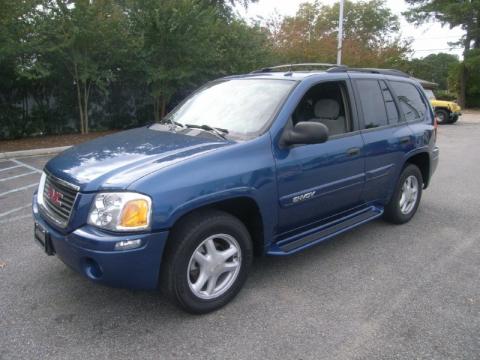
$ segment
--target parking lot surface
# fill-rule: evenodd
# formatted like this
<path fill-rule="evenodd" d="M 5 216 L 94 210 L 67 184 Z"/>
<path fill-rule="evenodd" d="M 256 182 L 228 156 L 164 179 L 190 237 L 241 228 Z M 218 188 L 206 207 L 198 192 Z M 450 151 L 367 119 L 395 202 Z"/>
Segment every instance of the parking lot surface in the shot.
<path fill-rule="evenodd" d="M 172 306 L 158 293 L 113 289 L 94 284 L 73 272 L 55 257 L 47 257 L 33 241 L 33 224 L 30 212 L 31 197 L 47 157 L 35 157 L 0 161 L 0 359 L 141 359 L 480 359 L 480 113 L 463 115 L 458 124 L 439 127 L 440 164 L 429 189 L 424 193 L 420 207 L 414 219 L 406 225 L 394 226 L 379 220 L 292 257 L 257 259 L 245 287 L 234 301 L 219 311 L 205 316 L 188 315 Z"/>

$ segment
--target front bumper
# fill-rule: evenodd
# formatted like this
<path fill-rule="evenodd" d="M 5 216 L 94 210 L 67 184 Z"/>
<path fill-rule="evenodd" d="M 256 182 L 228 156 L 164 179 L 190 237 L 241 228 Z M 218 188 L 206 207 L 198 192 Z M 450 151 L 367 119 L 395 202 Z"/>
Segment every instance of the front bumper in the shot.
<path fill-rule="evenodd" d="M 36 196 L 33 198 L 33 211 L 34 221 L 47 231 L 55 253 L 64 263 L 82 275 L 95 282 L 111 286 L 133 289 L 155 289 L 158 285 L 160 266 L 164 247 L 168 237 L 168 231 L 153 233 L 119 235 L 104 232 L 89 225 L 86 225 L 66 234 L 61 232 L 44 220 L 39 211 Z M 141 239 L 141 247 L 131 250 L 113 250 L 117 241 Z"/>
<path fill-rule="evenodd" d="M 460 112 L 450 112 L 449 116 L 451 120 L 456 119 L 457 119 L 463 114 Z"/>

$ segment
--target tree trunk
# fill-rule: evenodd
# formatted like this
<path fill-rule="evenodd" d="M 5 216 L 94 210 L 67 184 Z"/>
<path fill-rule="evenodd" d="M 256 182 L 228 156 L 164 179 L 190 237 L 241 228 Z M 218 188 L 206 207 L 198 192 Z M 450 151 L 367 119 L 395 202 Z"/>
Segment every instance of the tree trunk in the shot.
<path fill-rule="evenodd" d="M 459 104 L 462 108 L 465 108 L 466 104 L 466 91 L 467 71 L 465 63 L 466 62 L 462 62 L 461 65 L 460 73 L 459 86 L 459 96 L 458 100 Z"/>
<path fill-rule="evenodd" d="M 84 134 L 84 117 L 83 108 L 81 91 L 80 86 L 77 81 L 77 97 L 79 109 L 80 121 L 80 130 L 81 134 Z"/>
<path fill-rule="evenodd" d="M 463 61 L 461 65 L 460 73 L 459 86 L 459 105 L 463 108 L 465 108 L 467 104 L 466 103 L 467 75 L 467 69 L 465 63 L 466 58 L 470 49 L 470 45 L 472 37 L 472 23 L 470 22 L 467 27 L 467 31 L 464 46 Z"/>
<path fill-rule="evenodd" d="M 476 49 L 480 49 L 480 21 L 479 17 L 480 15 L 480 11 L 477 11 L 476 16 L 475 32 L 474 41 L 473 47 Z"/>
<path fill-rule="evenodd" d="M 155 122 L 161 121 L 160 120 L 160 98 L 159 96 L 155 96 L 154 99 L 154 104 L 153 102 L 154 108 L 154 118 Z"/>
<path fill-rule="evenodd" d="M 166 100 L 165 96 L 161 96 L 161 118 L 165 117 L 166 113 Z"/>
<path fill-rule="evenodd" d="M 84 124 L 85 130 L 84 128 L 84 133 L 87 134 L 89 133 L 89 127 L 88 108 L 88 92 L 87 88 L 88 86 L 86 81 L 83 86 L 84 88 L 84 95 L 83 99 L 84 107 Z"/>

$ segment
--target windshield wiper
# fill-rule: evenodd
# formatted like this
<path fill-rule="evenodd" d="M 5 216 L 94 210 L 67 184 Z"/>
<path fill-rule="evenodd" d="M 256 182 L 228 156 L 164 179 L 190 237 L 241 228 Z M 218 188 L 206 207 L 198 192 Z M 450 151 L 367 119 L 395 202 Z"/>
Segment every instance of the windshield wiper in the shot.
<path fill-rule="evenodd" d="M 175 126 L 182 127 L 182 128 L 186 127 L 182 124 L 173 120 L 170 118 L 163 118 L 161 122 L 165 123 L 169 123 Z"/>
<path fill-rule="evenodd" d="M 185 124 L 185 127 L 190 128 L 195 128 L 210 132 L 225 140 L 227 140 L 225 134 L 228 134 L 228 130 L 226 129 L 214 127 L 204 124 L 203 125 L 189 124 Z"/>

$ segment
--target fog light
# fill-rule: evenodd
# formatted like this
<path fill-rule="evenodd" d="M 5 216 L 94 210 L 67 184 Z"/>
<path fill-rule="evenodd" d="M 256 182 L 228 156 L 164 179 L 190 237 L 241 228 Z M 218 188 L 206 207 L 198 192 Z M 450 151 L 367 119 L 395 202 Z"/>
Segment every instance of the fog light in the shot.
<path fill-rule="evenodd" d="M 114 249 L 117 250 L 126 250 L 133 249 L 137 248 L 141 246 L 141 239 L 138 239 L 134 240 L 128 240 L 117 242 Z"/>

